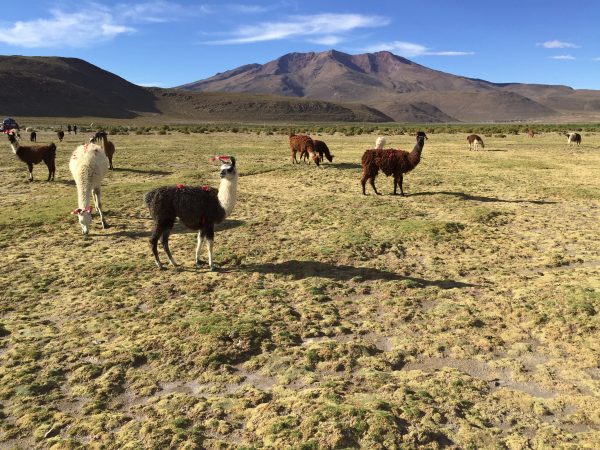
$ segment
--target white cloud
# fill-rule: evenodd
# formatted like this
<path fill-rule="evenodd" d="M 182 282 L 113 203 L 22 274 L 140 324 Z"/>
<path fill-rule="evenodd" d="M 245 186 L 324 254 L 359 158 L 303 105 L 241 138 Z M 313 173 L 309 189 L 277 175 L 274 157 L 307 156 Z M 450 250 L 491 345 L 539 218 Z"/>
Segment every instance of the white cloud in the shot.
<path fill-rule="evenodd" d="M 554 49 L 575 48 L 579 48 L 581 47 L 577 45 L 572 43 L 560 41 L 558 40 L 553 40 L 549 41 L 546 41 L 542 43 L 538 43 L 537 45 L 549 49 Z"/>
<path fill-rule="evenodd" d="M 596 57 L 591 60 L 595 61 L 600 61 L 600 57 Z"/>
<path fill-rule="evenodd" d="M 137 84 L 138 86 L 147 87 L 163 87 L 164 85 L 163 83 L 157 82 L 146 82 L 144 83 L 134 83 Z"/>
<path fill-rule="evenodd" d="M 392 42 L 375 44 L 365 48 L 363 50 L 368 52 L 389 51 L 405 57 L 428 56 L 458 56 L 473 55 L 475 52 L 457 51 L 432 51 L 428 48 L 420 44 L 402 41 L 394 41 Z"/>
<path fill-rule="evenodd" d="M 205 42 L 215 44 L 236 44 L 251 43 L 305 37 L 313 40 L 329 38 L 330 43 L 335 35 L 338 43 L 342 41 L 341 34 L 353 31 L 358 28 L 368 28 L 384 26 L 390 23 L 390 19 L 376 16 L 368 16 L 357 14 L 317 14 L 319 15 L 295 16 L 289 17 L 286 21 L 276 22 L 264 22 L 257 25 L 243 26 L 230 33 L 233 37 L 217 41 Z"/>
<path fill-rule="evenodd" d="M 571 55 L 555 55 L 557 56 L 553 56 L 549 57 L 552 59 L 559 60 L 573 60 L 577 59 L 573 56 Z"/>
<path fill-rule="evenodd" d="M 26 21 L 18 21 L 10 28 L 0 26 L 0 42 L 11 45 L 29 48 L 50 47 L 85 47 L 100 41 L 107 41 L 121 34 L 134 32 L 135 29 L 117 22 L 112 15 L 103 8 L 96 5 L 91 5 L 83 11 L 70 13 L 56 9 L 51 11 L 49 18 Z"/>
<path fill-rule="evenodd" d="M 105 42 L 113 39 L 120 35 L 136 32 L 132 24 L 149 23 L 162 23 L 186 19 L 211 12 L 209 8 L 201 5 L 187 6 L 176 3 L 159 0 L 146 2 L 136 3 L 121 3 L 110 7 L 95 3 L 83 3 L 77 11 L 68 11 L 58 8 L 50 10 L 46 18 L 18 21 L 11 25 L 0 25 L 0 43 L 28 48 L 81 47 L 89 47 L 100 42 Z"/>
<path fill-rule="evenodd" d="M 114 8 L 115 16 L 124 21 L 139 23 L 163 23 L 186 19 L 212 13 L 212 8 L 206 5 L 182 5 L 177 3 L 159 0 L 140 3 L 125 3 L 119 4 Z"/>

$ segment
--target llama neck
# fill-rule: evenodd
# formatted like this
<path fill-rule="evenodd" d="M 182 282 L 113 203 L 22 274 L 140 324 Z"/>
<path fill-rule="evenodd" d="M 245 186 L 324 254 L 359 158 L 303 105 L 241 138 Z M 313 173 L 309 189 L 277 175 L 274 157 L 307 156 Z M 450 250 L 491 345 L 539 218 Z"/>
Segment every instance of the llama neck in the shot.
<path fill-rule="evenodd" d="M 409 157 L 415 167 L 419 162 L 423 148 L 423 143 L 421 143 L 417 142 L 414 147 L 412 151 L 409 155 Z"/>
<path fill-rule="evenodd" d="M 87 186 L 83 186 L 79 184 L 77 184 L 78 203 L 78 207 L 82 209 L 83 209 L 87 208 L 90 204 L 91 200 L 91 189 L 88 189 Z"/>
<path fill-rule="evenodd" d="M 20 146 L 19 146 L 18 142 L 12 143 L 14 142 L 10 142 L 11 147 L 14 154 L 17 154 L 17 150 L 18 150 Z"/>
<path fill-rule="evenodd" d="M 231 180 L 223 178 L 221 181 L 218 192 L 218 198 L 219 202 L 225 211 L 225 217 L 228 217 L 231 213 L 234 207 L 236 202 L 237 190 L 237 176 Z"/>

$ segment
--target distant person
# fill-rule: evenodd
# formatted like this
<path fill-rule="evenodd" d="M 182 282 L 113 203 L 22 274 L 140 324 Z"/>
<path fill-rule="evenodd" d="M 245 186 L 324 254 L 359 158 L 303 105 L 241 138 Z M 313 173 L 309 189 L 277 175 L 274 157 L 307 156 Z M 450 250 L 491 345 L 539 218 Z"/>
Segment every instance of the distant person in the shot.
<path fill-rule="evenodd" d="M 74 134 L 77 134 L 77 125 L 74 125 L 73 128 Z"/>
<path fill-rule="evenodd" d="M 71 134 L 72 128 L 70 124 L 68 125 L 67 126 L 67 130 L 69 134 Z"/>

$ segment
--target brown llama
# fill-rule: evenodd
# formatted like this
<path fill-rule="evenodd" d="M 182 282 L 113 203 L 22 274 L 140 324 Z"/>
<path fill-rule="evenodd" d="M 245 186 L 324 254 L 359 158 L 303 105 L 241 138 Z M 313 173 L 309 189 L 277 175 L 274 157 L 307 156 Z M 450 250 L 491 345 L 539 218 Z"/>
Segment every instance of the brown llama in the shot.
<path fill-rule="evenodd" d="M 303 135 L 296 135 L 292 134 L 289 136 L 289 140 L 292 157 L 292 164 L 299 163 L 296 157 L 296 153 L 298 153 L 300 158 L 304 152 L 308 153 L 308 154 L 318 167 L 320 163 L 319 157 L 315 150 L 315 145 L 313 140 L 309 136 Z"/>
<path fill-rule="evenodd" d="M 334 155 L 330 151 L 326 143 L 322 141 L 318 140 L 313 140 L 314 144 L 315 151 L 316 151 L 319 157 L 319 161 L 322 163 L 324 160 L 324 158 L 331 162 L 333 161 Z M 300 158 L 303 160 L 307 159 L 309 156 L 307 152 L 303 152 Z"/>
<path fill-rule="evenodd" d="M 63 130 L 59 130 L 57 133 L 57 137 L 61 143 L 63 141 L 64 137 L 65 134 Z"/>
<path fill-rule="evenodd" d="M 387 149 L 376 149 L 366 150 L 362 157 L 362 173 L 361 182 L 363 195 L 366 195 L 365 188 L 368 179 L 374 191 L 378 195 L 382 195 L 376 190 L 375 183 L 375 179 L 380 170 L 387 176 L 393 175 L 394 179 L 394 190 L 393 194 L 397 196 L 397 186 L 400 186 L 401 195 L 405 195 L 403 191 L 403 174 L 411 171 L 419 164 L 426 136 L 417 136 L 417 141 L 411 153 L 403 150 Z"/>
<path fill-rule="evenodd" d="M 530 138 L 534 138 L 535 134 L 534 130 L 532 129 L 528 129 L 528 137 Z"/>
<path fill-rule="evenodd" d="M 44 161 L 47 167 L 49 172 L 47 181 L 54 180 L 55 170 L 55 165 L 56 147 L 54 143 L 42 146 L 21 146 L 16 138 L 14 130 L 7 134 L 13 151 L 19 159 L 27 164 L 29 173 L 29 181 L 33 182 L 33 165 Z"/>
<path fill-rule="evenodd" d="M 113 171 L 113 164 L 112 160 L 115 152 L 115 147 L 113 143 L 107 139 L 107 133 L 104 131 L 99 131 L 90 139 L 90 143 L 91 142 L 97 143 L 99 140 L 109 161 L 109 169 Z"/>
<path fill-rule="evenodd" d="M 472 134 L 467 137 L 467 142 L 468 140 L 470 150 L 477 150 L 480 144 L 483 150 L 485 148 L 484 143 L 481 137 L 475 134 Z"/>

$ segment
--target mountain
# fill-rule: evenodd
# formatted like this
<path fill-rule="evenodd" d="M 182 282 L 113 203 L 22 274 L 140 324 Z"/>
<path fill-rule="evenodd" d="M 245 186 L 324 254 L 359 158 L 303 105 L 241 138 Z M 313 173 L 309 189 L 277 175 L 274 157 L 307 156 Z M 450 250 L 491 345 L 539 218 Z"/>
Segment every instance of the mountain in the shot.
<path fill-rule="evenodd" d="M 158 113 L 152 93 L 94 65 L 76 58 L 7 56 L 0 56 L 0 104 L 4 113 L 16 116 L 52 116 L 56 117 L 89 116 L 123 118 L 132 118 L 141 113 Z"/>
<path fill-rule="evenodd" d="M 528 120 L 565 120 L 569 117 L 600 117 L 600 91 L 584 90 L 575 90 L 569 87 L 511 83 L 496 83 L 454 75 L 431 69 L 386 51 L 354 55 L 331 50 L 319 53 L 291 53 L 264 64 L 250 64 L 198 81 L 184 85 L 178 88 L 198 92 L 231 92 L 262 93 L 343 102 L 356 102 L 372 107 L 400 122 L 442 122 L 461 121 L 474 122 Z"/>
<path fill-rule="evenodd" d="M 394 120 L 375 109 L 354 103 L 347 105 L 325 101 L 263 95 L 220 93 L 196 93 L 172 89 L 146 88 L 131 83 L 111 73 L 80 59 L 72 58 L 50 57 L 0 56 L 0 114 L 17 117 L 96 117 L 122 119 L 142 118 L 146 120 L 174 123 L 179 122 L 212 121 L 280 121 L 284 120 L 341 122 L 345 121 L 376 122 L 389 122 Z"/>

